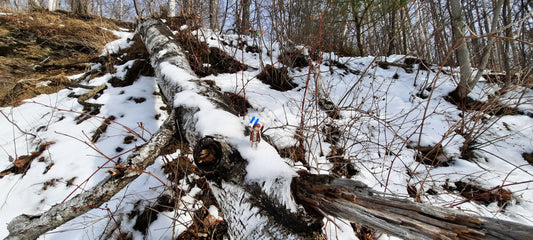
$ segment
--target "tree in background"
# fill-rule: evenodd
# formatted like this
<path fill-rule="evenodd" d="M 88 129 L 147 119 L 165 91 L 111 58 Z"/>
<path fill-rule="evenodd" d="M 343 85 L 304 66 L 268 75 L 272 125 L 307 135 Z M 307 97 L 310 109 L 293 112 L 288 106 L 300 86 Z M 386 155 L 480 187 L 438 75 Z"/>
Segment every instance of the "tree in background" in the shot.
<path fill-rule="evenodd" d="M 89 5 L 90 1 L 88 0 L 71 0 L 70 3 L 72 8 L 72 12 L 79 15 L 88 15 L 89 13 Z"/>
<path fill-rule="evenodd" d="M 475 70 L 489 69 L 505 72 L 507 83 L 526 79 L 533 69 L 528 63 L 533 61 L 533 51 L 530 43 L 533 42 L 532 1 L 490 0 L 417 1 L 399 0 L 388 1 L 366 0 L 241 0 L 237 1 L 223 0 L 153 0 L 69 0 L 64 3 L 63 7 L 78 14 L 92 14 L 129 21 L 133 21 L 135 13 L 140 16 L 161 16 L 163 11 L 167 11 L 172 17 L 175 13 L 198 17 L 204 26 L 208 26 L 212 29 L 223 31 L 233 30 L 242 34 L 247 34 L 249 29 L 258 29 L 265 30 L 264 38 L 277 41 L 318 47 L 325 51 L 333 51 L 340 55 L 355 56 L 387 56 L 393 54 L 413 55 L 432 63 L 453 66 L 459 66 L 463 69 L 461 74 L 458 95 L 464 97 L 481 76 Z M 2 0 L 1 5 L 17 10 L 50 8 L 50 10 L 57 9 L 61 2 L 56 0 L 14 0 L 10 1 Z M 455 51 L 455 55 L 450 56 L 450 51 Z M 224 10 L 219 13 L 219 8 Z"/>
<path fill-rule="evenodd" d="M 218 12 L 219 6 L 219 0 L 209 0 L 209 25 L 210 29 L 214 30 L 218 30 L 219 28 L 218 24 L 218 20 L 219 10 Z"/>

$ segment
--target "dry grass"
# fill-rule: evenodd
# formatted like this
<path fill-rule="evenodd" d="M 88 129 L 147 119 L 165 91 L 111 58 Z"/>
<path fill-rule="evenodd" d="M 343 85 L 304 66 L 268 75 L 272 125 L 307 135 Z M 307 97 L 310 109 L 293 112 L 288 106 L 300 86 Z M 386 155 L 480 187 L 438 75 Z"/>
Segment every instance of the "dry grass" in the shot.
<path fill-rule="evenodd" d="M 57 77 L 61 75 L 70 75 L 86 71 L 86 64 L 92 59 L 100 54 L 105 44 L 118 38 L 112 32 L 105 29 L 117 30 L 118 26 L 114 21 L 95 17 L 76 18 L 67 12 L 58 11 L 54 12 L 43 11 L 30 13 L 16 12 L 6 15 L 0 15 L 0 62 L 0 98 L 13 97 L 9 92 L 15 87 L 19 81 L 39 81 Z M 16 102 L 24 98 L 2 100 L 4 102 Z M 32 90 L 28 92 L 42 92 Z M 1 9 L 2 12 L 7 12 Z"/>

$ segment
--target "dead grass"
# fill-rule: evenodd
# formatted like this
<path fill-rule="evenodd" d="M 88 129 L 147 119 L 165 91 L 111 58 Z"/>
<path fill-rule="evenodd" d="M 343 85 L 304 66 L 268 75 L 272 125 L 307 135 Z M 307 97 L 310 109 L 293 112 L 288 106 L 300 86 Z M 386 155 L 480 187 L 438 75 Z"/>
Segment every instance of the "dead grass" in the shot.
<path fill-rule="evenodd" d="M 117 22 L 110 20 L 94 17 L 80 19 L 64 11 L 53 12 L 43 11 L 27 13 L 13 11 L 11 15 L 0 15 L 0 22 L 0 70 L 0 96 L 4 106 L 14 103 L 26 98 L 36 96 L 32 94 L 50 93 L 50 89 L 43 90 L 21 83 L 30 79 L 40 86 L 39 82 L 48 81 L 66 75 L 71 75 L 87 71 L 87 63 L 96 56 L 100 54 L 105 44 L 118 38 L 109 30 L 118 30 Z M 11 91 L 16 90 L 21 84 L 29 88 L 28 94 L 15 94 Z M 54 87 L 53 91 L 60 90 Z"/>

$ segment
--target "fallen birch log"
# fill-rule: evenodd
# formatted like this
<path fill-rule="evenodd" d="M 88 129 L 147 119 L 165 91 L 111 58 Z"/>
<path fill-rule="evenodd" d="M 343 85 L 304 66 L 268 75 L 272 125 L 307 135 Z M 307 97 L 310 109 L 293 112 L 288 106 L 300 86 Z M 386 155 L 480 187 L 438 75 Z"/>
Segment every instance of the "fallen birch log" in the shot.
<path fill-rule="evenodd" d="M 151 62 L 157 76 L 159 86 L 168 104 L 175 109 L 179 136 L 193 146 L 196 164 L 203 170 L 208 180 L 211 190 L 216 198 L 228 224 L 228 234 L 231 239 L 305 239 L 321 235 L 322 219 L 309 216 L 302 209 L 289 209 L 284 200 L 280 200 L 275 192 L 266 193 L 260 184 L 246 181 L 247 173 L 246 169 L 248 162 L 241 157 L 241 153 L 233 145 L 226 143 L 227 139 L 243 138 L 245 129 L 233 109 L 229 107 L 226 97 L 217 89 L 202 81 L 198 80 L 190 68 L 181 48 L 173 39 L 173 35 L 167 26 L 155 19 L 148 19 L 138 26 L 138 31 L 151 57 Z M 217 116 L 218 120 L 225 119 L 223 123 L 213 124 L 219 126 L 211 126 L 209 116 Z M 289 194 L 290 178 L 286 178 L 283 182 L 284 186 L 271 186 L 281 188 L 285 187 Z M 229 128 L 234 130 L 225 132 L 224 128 Z"/>

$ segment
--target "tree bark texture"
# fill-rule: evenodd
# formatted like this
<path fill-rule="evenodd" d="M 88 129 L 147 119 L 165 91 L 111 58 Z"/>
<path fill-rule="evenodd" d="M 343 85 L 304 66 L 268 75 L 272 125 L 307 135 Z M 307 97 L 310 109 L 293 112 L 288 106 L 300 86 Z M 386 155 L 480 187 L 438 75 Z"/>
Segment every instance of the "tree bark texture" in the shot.
<path fill-rule="evenodd" d="M 209 21 L 210 25 L 209 26 L 211 30 L 218 31 L 219 29 L 218 21 L 219 9 L 219 0 L 209 0 Z"/>

